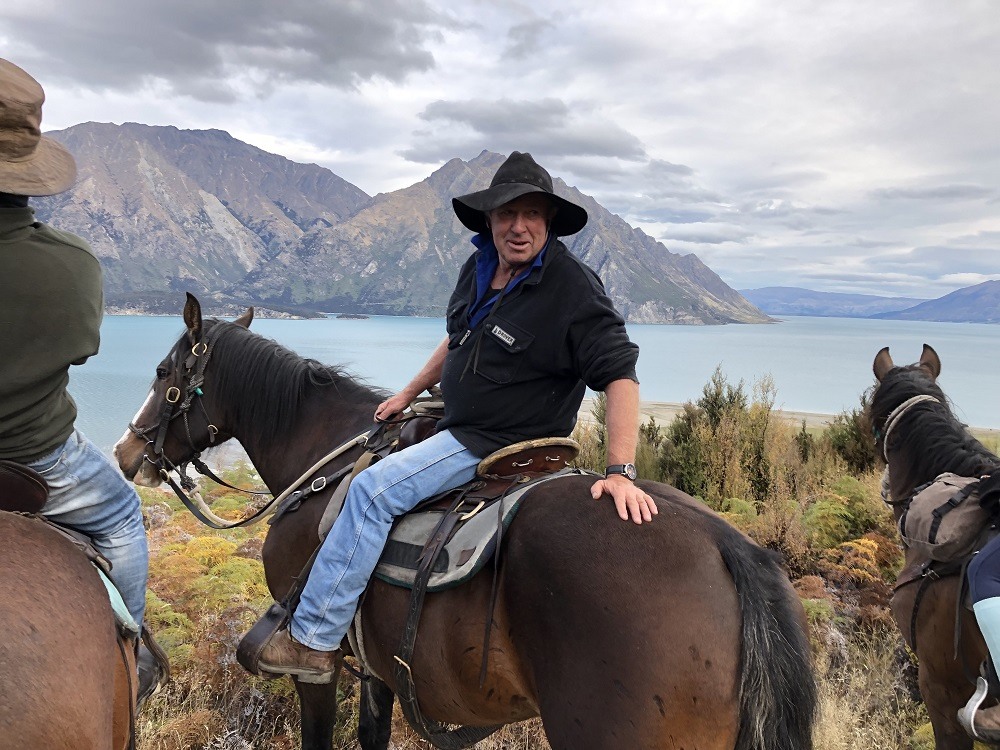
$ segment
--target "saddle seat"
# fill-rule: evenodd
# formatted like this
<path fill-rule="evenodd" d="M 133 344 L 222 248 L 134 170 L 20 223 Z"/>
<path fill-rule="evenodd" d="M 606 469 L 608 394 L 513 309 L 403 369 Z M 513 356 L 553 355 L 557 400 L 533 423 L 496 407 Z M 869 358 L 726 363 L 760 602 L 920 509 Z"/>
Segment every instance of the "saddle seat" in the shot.
<path fill-rule="evenodd" d="M 3 458 L 0 462 L 0 510 L 4 511 L 33 514 L 39 512 L 46 503 L 49 493 L 49 488 L 43 476 L 29 467 Z"/>

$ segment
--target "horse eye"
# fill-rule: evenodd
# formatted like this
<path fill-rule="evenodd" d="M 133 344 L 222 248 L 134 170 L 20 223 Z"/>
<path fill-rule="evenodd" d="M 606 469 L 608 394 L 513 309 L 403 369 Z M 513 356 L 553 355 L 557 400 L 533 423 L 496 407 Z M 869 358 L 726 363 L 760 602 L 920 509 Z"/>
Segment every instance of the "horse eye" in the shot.
<path fill-rule="evenodd" d="M 169 376 L 169 371 L 164 366 L 159 366 L 156 370 L 156 376 L 158 380 L 164 380 Z"/>

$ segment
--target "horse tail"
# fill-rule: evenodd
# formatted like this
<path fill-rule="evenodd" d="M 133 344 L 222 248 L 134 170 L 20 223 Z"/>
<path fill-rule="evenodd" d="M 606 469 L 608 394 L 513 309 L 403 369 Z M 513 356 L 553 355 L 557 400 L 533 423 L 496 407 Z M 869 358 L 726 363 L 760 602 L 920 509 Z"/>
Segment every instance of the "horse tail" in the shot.
<path fill-rule="evenodd" d="M 734 581 L 742 616 L 741 676 L 739 689 L 740 727 L 735 750 L 809 750 L 813 747 L 812 730 L 817 701 L 816 686 L 813 679 L 810 649 L 801 614 L 787 579 L 778 563 L 778 555 L 748 542 L 742 535 L 728 529 L 718 548 Z"/>

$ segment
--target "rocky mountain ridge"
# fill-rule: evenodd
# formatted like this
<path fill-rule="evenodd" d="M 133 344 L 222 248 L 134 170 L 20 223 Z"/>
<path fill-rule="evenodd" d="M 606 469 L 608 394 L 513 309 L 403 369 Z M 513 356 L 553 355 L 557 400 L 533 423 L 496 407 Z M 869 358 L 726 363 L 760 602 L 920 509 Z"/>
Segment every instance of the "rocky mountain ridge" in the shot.
<path fill-rule="evenodd" d="M 192 291 L 231 304 L 260 303 L 283 313 L 301 310 L 371 314 L 442 315 L 460 266 L 472 251 L 469 232 L 454 218 L 450 197 L 486 187 L 504 156 L 486 151 L 468 162 L 453 158 L 416 185 L 372 197 L 323 167 L 299 164 L 249 145 L 220 130 L 190 131 L 134 124 L 88 123 L 49 133 L 75 153 L 81 175 L 73 189 L 61 195 L 33 202 L 40 218 L 88 239 L 104 266 L 107 300 L 121 309 L 139 308 L 144 295 L 155 301 L 166 292 Z M 583 232 L 564 239 L 568 247 L 598 272 L 619 309 L 632 322 L 701 324 L 766 322 L 770 320 L 693 255 L 678 255 L 558 179 L 555 191 L 585 207 L 592 218 Z"/>

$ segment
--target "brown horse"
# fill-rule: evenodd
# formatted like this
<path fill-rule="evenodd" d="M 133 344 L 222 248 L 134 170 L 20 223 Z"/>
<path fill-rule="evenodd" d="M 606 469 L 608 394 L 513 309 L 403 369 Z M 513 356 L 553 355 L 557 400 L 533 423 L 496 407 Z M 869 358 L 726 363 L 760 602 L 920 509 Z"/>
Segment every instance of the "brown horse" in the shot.
<path fill-rule="evenodd" d="M 925 344 L 919 362 L 909 366 L 895 367 L 886 347 L 878 353 L 872 366 L 878 382 L 871 401 L 870 410 L 878 448 L 887 459 L 889 497 L 898 521 L 902 510 L 901 501 L 910 497 L 915 489 L 947 471 L 963 476 L 977 476 L 1000 464 L 1000 459 L 972 437 L 951 411 L 947 399 L 936 382 L 942 366 L 934 349 Z M 973 742 L 957 721 L 956 715 L 975 689 L 968 675 L 975 676 L 987 649 L 971 612 L 962 612 L 958 659 L 954 647 L 958 594 L 962 581 L 958 569 L 939 579 L 919 576 L 920 560 L 909 550 L 892 602 L 892 614 L 909 646 L 915 650 L 919 663 L 919 687 L 933 726 L 937 750 L 971 750 Z M 914 618 L 914 605 L 920 603 Z"/>
<path fill-rule="evenodd" d="M 579 477 L 546 483 L 530 493 L 505 539 L 486 683 L 480 688 L 479 675 L 492 572 L 483 572 L 461 587 L 427 595 L 412 663 L 422 713 L 434 721 L 483 727 L 540 716 L 553 749 L 622 748 L 711 750 L 809 750 L 815 695 L 802 607 L 773 554 L 759 548 L 696 501 L 667 486 L 646 482 L 643 487 L 656 498 L 661 512 L 655 522 L 638 526 L 617 521 L 612 503 L 589 499 L 590 478 Z M 234 323 L 203 319 L 197 300 L 190 296 L 183 312 L 187 329 L 157 368 L 153 390 L 115 451 L 125 475 L 145 484 L 161 481 L 152 463 L 157 442 L 168 461 L 181 465 L 215 439 L 239 438 L 269 489 L 280 492 L 335 446 L 372 427 L 374 408 L 385 396 L 350 379 L 342 372 L 301 357 L 249 331 L 252 309 Z M 410 593 L 374 579 L 362 604 L 365 650 L 376 677 L 364 682 L 360 741 L 364 750 L 387 749 L 394 685 L 392 666 Z M 330 493 L 312 498 L 271 526 L 263 550 L 266 578 L 276 600 L 282 598 L 318 543 L 317 527 Z M 297 683 L 302 713 L 302 744 L 309 750 L 328 750 L 331 744 L 337 682 L 326 686 Z M 342 464 L 359 456 L 357 450 L 339 460 Z"/>
<path fill-rule="evenodd" d="M 136 694 L 134 642 L 118 640 L 114 615 L 107 592 L 91 562 L 71 542 L 38 519 L 0 511 L 0 717 L 0 750 L 122 750 L 130 746 Z"/>

